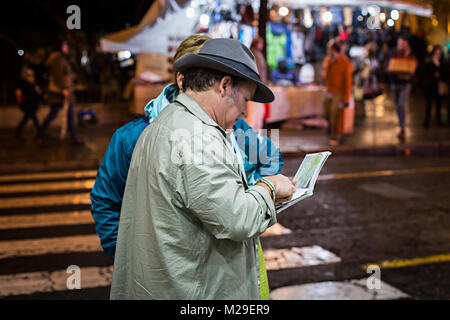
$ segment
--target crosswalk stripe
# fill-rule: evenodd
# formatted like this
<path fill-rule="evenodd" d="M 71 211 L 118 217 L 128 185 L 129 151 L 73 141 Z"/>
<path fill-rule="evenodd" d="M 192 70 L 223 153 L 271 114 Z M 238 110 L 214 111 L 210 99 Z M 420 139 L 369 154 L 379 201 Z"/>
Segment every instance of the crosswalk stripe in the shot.
<path fill-rule="evenodd" d="M 49 292 L 69 290 L 67 283 L 72 274 L 72 273 L 67 270 L 59 270 L 51 272 L 34 272 L 9 275 L 0 275 L 0 297 L 4 297 L 14 295 L 27 295 L 39 292 Z M 80 268 L 80 289 L 83 289 L 99 287 L 105 287 L 111 285 L 113 266 L 109 266 L 107 267 L 90 267 Z"/>
<path fill-rule="evenodd" d="M 6 216 L 0 216 L 0 230 L 66 226 L 94 223 L 90 211 L 86 210 L 81 211 L 29 214 L 34 207 L 50 206 L 53 211 L 58 205 L 63 206 L 77 204 L 90 204 L 89 193 L 77 189 L 91 189 L 95 182 L 96 170 L 85 171 L 54 172 L 44 173 L 7 175 L 0 176 L 0 205 L 0 209 L 23 208 L 29 209 L 23 214 L 17 214 Z M 67 236 L 61 237 L 58 233 L 58 237 L 0 241 L 0 264 L 3 259 L 13 259 L 27 257 L 64 254 L 102 252 L 99 239 L 96 234 Z M 31 272 L 15 274 L 0 275 L 0 297 L 14 295 L 68 290 L 66 280 L 70 275 L 64 269 L 51 272 Z M 265 250 L 267 270 L 272 271 L 305 266 L 340 262 L 340 258 L 325 250 L 318 250 L 320 254 L 316 257 L 311 255 L 311 247 Z M 354 173 L 320 175 L 319 180 L 341 179 L 423 173 L 450 171 L 450 166 L 439 168 L 426 168 L 410 170 L 391 170 Z M 107 286 L 111 285 L 112 266 L 106 267 L 85 267 L 81 269 L 81 288 L 91 288 Z M 10 196 L 7 194 L 34 192 L 70 191 L 75 189 L 78 194 L 47 195 L 41 196 Z M 391 268 L 430 263 L 430 259 L 417 260 L 411 261 L 396 261 L 384 264 L 382 268 Z M 449 254 L 443 257 L 433 257 L 432 261 L 439 260 L 449 261 Z M 277 231 L 272 235 L 288 233 L 292 231 L 284 228 Z M 53 269 L 64 267 L 60 265 Z M 58 210 L 70 209 L 65 207 Z M 31 270 L 26 268 L 21 271 Z"/>
<path fill-rule="evenodd" d="M 25 240 L 0 241 L 0 259 L 3 259 L 17 257 L 41 255 L 48 254 L 53 254 L 79 252 L 90 252 L 101 251 L 100 241 L 97 235 L 93 234 L 94 235 L 86 235 L 50 238 L 29 239 Z"/>
<path fill-rule="evenodd" d="M 341 258 L 337 256 L 333 253 L 319 246 L 315 245 L 316 246 L 295 247 L 280 249 L 268 249 L 263 251 L 266 265 L 267 271 L 278 270 L 292 268 L 302 267 L 316 265 L 331 264 L 340 262 Z"/>
<path fill-rule="evenodd" d="M 74 212 L 60 213 L 36 214 L 13 215 L 9 216 L 0 216 L 0 230 L 15 229 L 29 228 L 38 227 L 46 227 L 83 224 L 94 223 L 92 216 L 90 211 L 72 211 Z"/>
<path fill-rule="evenodd" d="M 83 171 L 71 171 L 55 172 L 33 173 L 14 174 L 6 175 L 0 175 L 0 182 L 8 182 L 23 181 L 44 180 L 67 179 L 91 178 L 95 178 L 97 174 L 97 170 L 87 170 Z"/>
<path fill-rule="evenodd" d="M 79 194 L 56 195 L 33 197 L 28 197 L 6 198 L 0 199 L 0 209 L 24 208 L 27 207 L 50 206 L 65 205 L 85 204 L 87 205 L 91 204 L 89 193 L 81 193 Z"/>
<path fill-rule="evenodd" d="M 80 181 L 78 180 L 72 181 L 50 182 L 40 182 L 26 183 L 14 184 L 0 185 L 0 194 L 5 194 L 23 192 L 33 192 L 68 191 L 75 189 L 91 189 L 94 185 L 95 181 L 96 180 L 92 179 Z"/>

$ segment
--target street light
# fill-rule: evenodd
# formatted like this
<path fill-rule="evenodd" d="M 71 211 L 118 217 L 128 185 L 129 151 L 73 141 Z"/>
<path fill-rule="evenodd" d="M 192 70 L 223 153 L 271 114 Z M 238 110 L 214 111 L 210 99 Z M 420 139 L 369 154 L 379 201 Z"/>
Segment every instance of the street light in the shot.
<path fill-rule="evenodd" d="M 370 16 L 375 16 L 379 14 L 380 12 L 380 7 L 376 5 L 370 5 L 367 9 L 368 12 Z"/>
<path fill-rule="evenodd" d="M 128 50 L 125 50 L 117 52 L 117 56 L 119 60 L 119 61 L 123 61 L 129 59 L 131 56 L 131 52 Z"/>
<path fill-rule="evenodd" d="M 193 18 L 195 15 L 195 9 L 191 7 L 190 7 L 186 9 L 186 16 L 189 18 Z"/>
<path fill-rule="evenodd" d="M 394 21 L 399 19 L 399 11 L 394 9 L 394 10 L 391 11 L 391 19 L 394 20 Z"/>
<path fill-rule="evenodd" d="M 324 13 L 323 11 L 322 18 L 323 22 L 327 24 L 330 23 L 331 23 L 333 17 L 331 12 L 329 11 L 325 11 Z"/>
<path fill-rule="evenodd" d="M 200 17 L 200 21 L 199 19 L 201 25 L 208 26 L 210 21 L 210 17 L 208 15 L 204 14 L 203 13 Z"/>
<path fill-rule="evenodd" d="M 285 16 L 287 16 L 289 12 L 289 9 L 286 7 L 283 6 L 279 8 L 279 14 L 284 17 Z"/>

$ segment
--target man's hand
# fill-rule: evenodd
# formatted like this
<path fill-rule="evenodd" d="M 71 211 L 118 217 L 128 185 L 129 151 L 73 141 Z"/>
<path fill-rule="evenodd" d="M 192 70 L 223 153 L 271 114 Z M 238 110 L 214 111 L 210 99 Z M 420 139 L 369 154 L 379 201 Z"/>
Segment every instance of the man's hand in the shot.
<path fill-rule="evenodd" d="M 286 176 L 280 174 L 273 176 L 269 176 L 263 177 L 272 183 L 275 189 L 276 197 L 275 201 L 278 202 L 282 202 L 290 200 L 292 196 L 296 189 L 294 185 L 295 185 L 295 182 L 290 180 Z M 260 182 L 256 184 L 267 187 L 266 186 L 263 182 Z"/>

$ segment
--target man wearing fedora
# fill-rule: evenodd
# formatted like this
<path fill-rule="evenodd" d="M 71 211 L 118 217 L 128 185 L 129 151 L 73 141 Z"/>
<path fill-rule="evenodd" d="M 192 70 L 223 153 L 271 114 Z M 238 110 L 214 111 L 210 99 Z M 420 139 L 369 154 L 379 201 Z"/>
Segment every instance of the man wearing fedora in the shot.
<path fill-rule="evenodd" d="M 246 114 L 246 103 L 251 100 L 264 103 L 273 102 L 273 93 L 260 81 L 254 57 L 249 49 L 236 40 L 226 39 L 212 39 L 205 42 L 198 54 L 186 54 L 174 63 L 175 69 L 184 75 L 183 92 L 144 130 L 135 146 L 127 179 L 121 212 L 110 299 L 259 299 L 259 277 L 258 236 L 276 222 L 275 202 L 290 199 L 295 189 L 292 182 L 285 176 L 279 175 L 262 178 L 252 187 L 248 187 L 242 163 L 236 155 L 229 131 L 239 117 Z"/>

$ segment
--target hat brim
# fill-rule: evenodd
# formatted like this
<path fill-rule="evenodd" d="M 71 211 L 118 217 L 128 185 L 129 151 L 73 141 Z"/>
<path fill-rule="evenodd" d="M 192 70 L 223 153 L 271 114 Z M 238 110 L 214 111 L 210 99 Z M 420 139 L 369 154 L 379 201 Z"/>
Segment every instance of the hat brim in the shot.
<path fill-rule="evenodd" d="M 208 57 L 204 55 L 200 55 L 189 53 L 180 58 L 174 62 L 174 68 L 178 71 L 183 74 L 190 68 L 197 67 L 202 68 L 206 68 L 216 70 L 248 80 L 256 84 L 257 86 L 254 96 L 251 100 L 257 102 L 264 103 L 268 103 L 273 102 L 274 98 L 273 92 L 263 83 L 261 81 L 242 72 L 236 68 L 230 65 L 217 60 L 215 57 Z"/>

